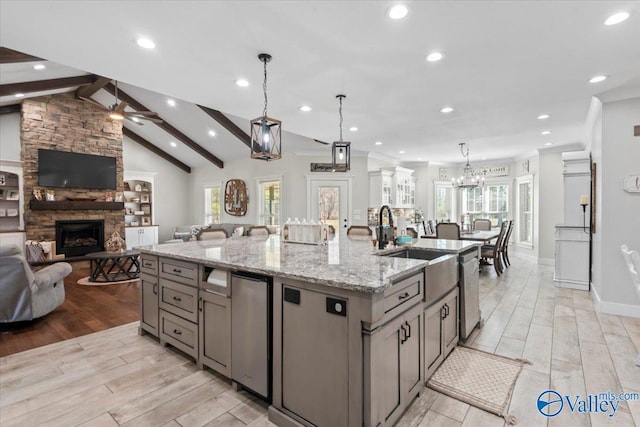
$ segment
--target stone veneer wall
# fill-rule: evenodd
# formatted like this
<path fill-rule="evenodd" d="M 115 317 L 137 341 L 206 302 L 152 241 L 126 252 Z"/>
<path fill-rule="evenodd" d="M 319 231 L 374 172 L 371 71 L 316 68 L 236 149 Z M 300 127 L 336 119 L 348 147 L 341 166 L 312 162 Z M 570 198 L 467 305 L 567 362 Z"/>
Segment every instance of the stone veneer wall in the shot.
<path fill-rule="evenodd" d="M 117 177 L 117 190 L 101 190 L 53 188 L 56 200 L 64 200 L 68 197 L 94 198 L 98 201 L 104 201 L 106 192 L 110 191 L 115 198 L 115 191 L 123 191 L 122 124 L 109 119 L 106 114 L 90 114 L 102 112 L 98 108 L 84 101 L 76 99 L 72 94 L 58 94 L 23 100 L 22 104 L 21 127 L 21 156 L 23 163 L 24 183 L 25 223 L 26 239 L 55 240 L 55 220 L 72 220 L 105 219 L 105 241 L 117 230 L 124 239 L 124 210 L 30 210 L 29 205 L 34 188 L 42 188 L 44 197 L 44 188 L 38 186 L 38 149 L 51 149 L 112 157 L 116 157 Z"/>

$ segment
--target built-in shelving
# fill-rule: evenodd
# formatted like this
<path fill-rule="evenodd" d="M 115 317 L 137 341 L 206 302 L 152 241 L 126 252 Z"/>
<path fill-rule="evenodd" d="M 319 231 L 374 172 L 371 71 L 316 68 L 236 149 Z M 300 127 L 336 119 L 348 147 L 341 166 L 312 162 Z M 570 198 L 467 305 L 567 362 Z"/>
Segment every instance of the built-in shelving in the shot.
<path fill-rule="evenodd" d="M 23 229 L 22 220 L 22 198 L 21 177 L 17 174 L 4 169 L 0 169 L 0 231 L 8 232 L 9 231 L 19 231 Z"/>
<path fill-rule="evenodd" d="M 130 227 L 153 225 L 152 206 L 152 182 L 141 180 L 125 180 L 124 197 L 125 219 L 125 225 Z"/>

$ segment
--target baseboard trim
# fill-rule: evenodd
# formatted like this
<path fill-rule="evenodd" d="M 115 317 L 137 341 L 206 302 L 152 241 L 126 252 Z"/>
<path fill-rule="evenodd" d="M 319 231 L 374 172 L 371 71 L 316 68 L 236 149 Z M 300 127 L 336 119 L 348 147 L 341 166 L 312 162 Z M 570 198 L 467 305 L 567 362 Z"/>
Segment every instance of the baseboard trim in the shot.
<path fill-rule="evenodd" d="M 601 299 L 597 291 L 595 286 L 591 285 L 591 289 L 596 310 L 600 312 L 608 314 L 619 315 L 637 318 L 640 318 L 640 306 L 637 305 L 623 304 L 605 301 Z"/>

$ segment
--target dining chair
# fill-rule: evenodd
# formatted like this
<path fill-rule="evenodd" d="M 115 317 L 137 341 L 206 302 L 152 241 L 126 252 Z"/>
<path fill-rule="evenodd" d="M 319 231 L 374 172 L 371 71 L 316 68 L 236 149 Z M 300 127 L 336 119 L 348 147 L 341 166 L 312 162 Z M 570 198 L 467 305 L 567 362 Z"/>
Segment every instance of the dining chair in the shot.
<path fill-rule="evenodd" d="M 436 225 L 436 238 L 439 239 L 460 240 L 460 226 L 456 223 L 440 223 Z"/>
<path fill-rule="evenodd" d="M 204 229 L 199 232 L 196 237 L 197 241 L 212 240 L 223 240 L 229 237 L 227 231 L 223 229 L 214 229 L 210 228 L 208 229 Z"/>
<path fill-rule="evenodd" d="M 508 251 L 509 241 L 514 228 L 514 220 L 510 220 L 509 223 L 508 229 L 505 236 L 503 240 L 503 243 L 501 249 L 502 260 L 504 264 L 508 267 L 510 266 L 510 262 L 508 254 Z"/>
<path fill-rule="evenodd" d="M 640 299 L 640 253 L 636 250 L 630 250 L 627 245 L 621 245 L 621 249 L 622 253 L 627 265 L 627 267 L 637 294 Z M 640 353 L 635 362 L 635 366 L 640 366 Z"/>
<path fill-rule="evenodd" d="M 501 225 L 500 231 L 496 239 L 495 244 L 491 245 L 483 245 L 481 248 L 481 258 L 487 259 L 489 258 L 493 259 L 493 264 L 497 275 L 500 276 L 503 271 L 503 266 L 501 260 L 501 253 L 500 251 L 503 240 L 506 234 L 507 226 L 507 221 L 503 221 Z"/>
<path fill-rule="evenodd" d="M 247 232 L 247 236 L 267 236 L 269 235 L 269 231 L 267 227 L 265 226 L 253 226 L 249 228 Z"/>
<path fill-rule="evenodd" d="M 473 230 L 491 231 L 491 220 L 489 219 L 475 219 L 473 222 Z"/>
<path fill-rule="evenodd" d="M 372 234 L 372 230 L 368 226 L 364 226 L 352 225 L 347 230 L 347 235 L 350 236 L 371 236 Z"/>

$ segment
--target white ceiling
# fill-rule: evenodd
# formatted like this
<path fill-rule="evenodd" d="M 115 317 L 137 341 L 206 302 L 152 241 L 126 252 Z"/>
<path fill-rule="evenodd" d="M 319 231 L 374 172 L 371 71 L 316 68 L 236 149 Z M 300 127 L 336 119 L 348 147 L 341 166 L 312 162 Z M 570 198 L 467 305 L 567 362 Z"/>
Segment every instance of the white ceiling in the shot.
<path fill-rule="evenodd" d="M 32 2 L 3 0 L 0 4 L 0 45 L 71 67 L 118 80 L 128 93 L 225 161 L 248 155 L 246 146 L 226 132 L 191 103 L 201 104 L 235 116 L 234 121 L 248 131 L 248 121 L 262 114 L 262 66 L 256 55 L 264 51 L 274 56 L 269 66 L 269 115 L 282 120 L 284 130 L 328 142 L 339 138 L 336 94 L 344 92 L 344 139 L 352 141 L 353 151 L 380 153 L 401 161 L 462 162 L 458 142 L 469 142 L 472 160 L 515 158 L 543 147 L 544 142 L 574 146 L 583 139 L 583 126 L 592 95 L 611 100 L 640 96 L 640 9 L 639 1 L 606 1 L 506 2 L 484 1 L 428 2 L 406 1 L 410 13 L 404 20 L 392 21 L 385 14 L 393 1 L 174 1 Z M 148 124 L 143 127 L 129 126 L 171 153 L 168 135 Z M 0 68 L 2 83 L 49 78 L 26 67 L 21 74 L 17 63 L 18 72 L 5 76 L 6 65 Z M 283 152 L 323 148 L 302 138 L 293 138 L 290 147 L 283 137 Z M 605 18 L 622 9 L 631 12 L 630 19 L 616 26 L 603 26 Z M 142 35 L 155 40 L 156 50 L 142 50 L 134 41 Z M 175 156 L 193 166 L 204 161 L 193 153 L 181 153 Z M 424 56 L 435 49 L 444 52 L 445 59 L 437 63 L 428 63 Z M 170 111 L 160 93 L 183 101 Z M 590 84 L 587 80 L 598 73 L 610 76 L 604 83 Z M 233 82 L 240 77 L 248 78 L 252 86 L 240 89 Z M 448 116 L 438 112 L 445 104 L 456 108 Z M 307 103 L 314 111 L 305 114 L 297 108 Z M 542 112 L 552 116 L 544 122 L 535 119 Z M 210 128 L 219 133 L 215 139 L 205 135 Z M 541 130 L 552 129 L 550 136 L 541 136 Z M 359 132 L 349 132 L 349 126 L 358 126 Z M 66 77 L 64 66 L 56 71 Z"/>

